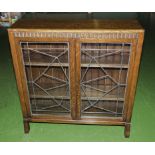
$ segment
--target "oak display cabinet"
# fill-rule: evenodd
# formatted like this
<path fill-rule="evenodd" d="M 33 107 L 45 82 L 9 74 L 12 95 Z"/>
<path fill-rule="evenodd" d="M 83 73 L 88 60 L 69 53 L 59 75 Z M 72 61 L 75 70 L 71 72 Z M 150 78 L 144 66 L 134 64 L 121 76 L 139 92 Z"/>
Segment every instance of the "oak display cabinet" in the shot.
<path fill-rule="evenodd" d="M 143 41 L 144 31 L 140 24 L 135 20 L 64 20 L 65 21 L 59 20 L 23 20 L 22 19 L 17 22 L 8 30 L 12 56 L 16 77 L 20 99 L 23 116 L 25 134 L 28 133 L 30 128 L 28 123 L 33 122 L 67 123 L 84 124 L 120 125 L 125 127 L 124 133 L 125 137 L 129 137 L 130 133 L 131 119 L 137 80 Z"/>

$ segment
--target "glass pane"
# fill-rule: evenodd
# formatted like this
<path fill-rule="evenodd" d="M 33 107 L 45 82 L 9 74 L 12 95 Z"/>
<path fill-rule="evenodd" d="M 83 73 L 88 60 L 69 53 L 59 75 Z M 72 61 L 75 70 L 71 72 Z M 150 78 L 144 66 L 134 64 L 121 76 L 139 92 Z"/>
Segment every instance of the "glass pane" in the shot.
<path fill-rule="evenodd" d="M 81 46 L 81 116 L 95 116 L 99 117 L 102 116 L 111 117 L 118 117 L 122 116 L 124 105 L 124 100 L 126 88 L 127 80 L 127 75 L 129 64 L 129 59 L 131 51 L 131 44 L 123 43 L 82 43 Z"/>
<path fill-rule="evenodd" d="M 22 50 L 25 69 L 30 100 L 30 103 L 32 114 L 64 114 L 62 115 L 71 113 L 70 112 L 70 99 L 69 76 L 69 47 L 68 43 L 58 43 L 30 42 L 21 42 L 21 48 Z"/>

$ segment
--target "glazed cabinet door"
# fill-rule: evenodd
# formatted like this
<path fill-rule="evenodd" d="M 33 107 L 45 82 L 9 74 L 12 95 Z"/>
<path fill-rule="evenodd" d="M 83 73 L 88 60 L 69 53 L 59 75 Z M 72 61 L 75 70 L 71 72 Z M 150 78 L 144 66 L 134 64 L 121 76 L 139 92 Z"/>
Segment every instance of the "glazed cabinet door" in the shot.
<path fill-rule="evenodd" d="M 66 40 L 58 41 L 54 40 L 54 39 L 46 41 L 42 40 L 43 41 L 37 40 L 25 40 L 19 41 L 20 46 L 19 47 L 19 51 L 21 59 L 22 65 L 23 74 L 26 82 L 24 83 L 26 86 L 25 92 L 27 92 L 28 103 L 25 104 L 30 110 L 31 115 L 37 115 L 41 116 L 46 115 L 58 117 L 61 116 L 65 116 L 72 117 L 74 120 L 75 114 L 74 106 L 75 102 L 75 96 L 74 91 L 70 91 L 74 88 L 75 81 L 74 80 L 74 59 L 75 59 L 72 41 L 64 41 Z"/>
<path fill-rule="evenodd" d="M 133 40 L 118 40 L 120 41 L 114 40 L 103 40 L 98 41 L 86 40 L 81 40 L 77 42 L 76 60 L 77 58 L 76 69 L 78 73 L 77 78 L 77 90 L 78 94 L 77 101 L 78 113 L 77 118 L 95 117 L 102 118 L 106 117 L 113 118 L 123 117 L 124 110 L 128 104 L 129 82 L 130 84 L 129 75 L 129 69 L 131 73 L 132 67 L 132 63 L 134 55 L 134 48 L 135 44 Z M 132 56 L 132 61 L 131 59 Z"/>

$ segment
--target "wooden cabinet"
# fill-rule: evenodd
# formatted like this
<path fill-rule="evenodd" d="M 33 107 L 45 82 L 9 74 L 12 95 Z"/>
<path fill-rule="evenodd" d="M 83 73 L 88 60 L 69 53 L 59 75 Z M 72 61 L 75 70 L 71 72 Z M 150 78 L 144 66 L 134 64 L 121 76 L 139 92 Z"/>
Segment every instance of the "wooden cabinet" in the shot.
<path fill-rule="evenodd" d="M 85 124 L 119 125 L 126 127 L 125 128 L 125 136 L 129 137 L 130 131 L 131 119 L 137 80 L 139 66 L 143 42 L 144 30 L 136 20 L 87 20 L 83 21 L 77 20 L 69 21 L 29 20 L 20 20 L 8 29 L 12 55 L 19 93 L 23 115 L 25 133 L 29 133 L 29 122 L 36 122 L 68 123 Z"/>

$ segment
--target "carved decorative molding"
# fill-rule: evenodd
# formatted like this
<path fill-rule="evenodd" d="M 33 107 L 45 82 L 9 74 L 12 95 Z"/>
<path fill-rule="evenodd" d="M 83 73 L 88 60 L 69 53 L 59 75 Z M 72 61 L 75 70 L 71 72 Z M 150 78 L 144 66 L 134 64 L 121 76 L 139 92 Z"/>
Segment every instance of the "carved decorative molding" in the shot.
<path fill-rule="evenodd" d="M 20 31 L 22 32 L 14 32 L 14 36 L 17 37 L 29 37 L 44 38 L 42 37 L 47 38 L 88 38 L 105 39 L 110 39 L 114 38 L 112 39 L 131 38 L 138 38 L 138 34 L 136 33 L 108 33 L 86 32 L 74 32 L 76 33 L 72 32 L 24 32 Z"/>

